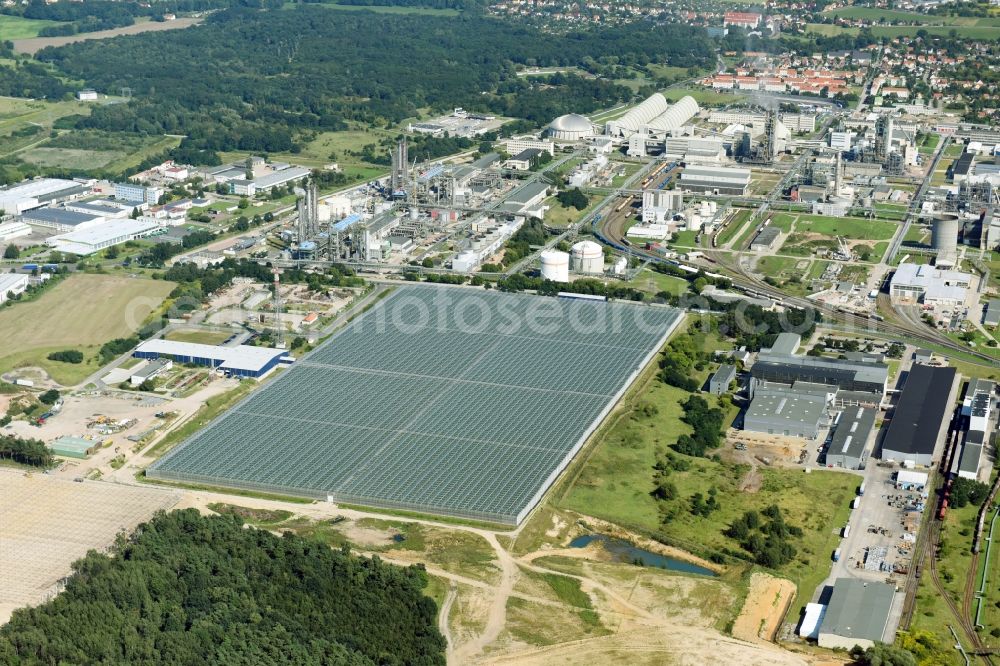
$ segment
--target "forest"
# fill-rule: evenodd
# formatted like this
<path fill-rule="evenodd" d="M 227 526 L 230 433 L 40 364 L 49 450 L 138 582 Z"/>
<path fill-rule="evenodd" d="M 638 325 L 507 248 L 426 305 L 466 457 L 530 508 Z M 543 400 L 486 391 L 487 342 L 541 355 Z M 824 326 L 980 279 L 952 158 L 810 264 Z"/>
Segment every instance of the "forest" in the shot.
<path fill-rule="evenodd" d="M 0 629 L 0 663 L 9 664 L 279 664 L 339 664 L 353 666 L 445 665 L 445 641 L 436 628 L 436 604 L 422 593 L 428 578 L 420 565 L 403 568 L 333 549 L 318 540 L 246 528 L 236 516 L 203 517 L 193 509 L 157 515 L 129 536 L 120 536 L 108 555 L 93 551 L 75 564 L 64 591 L 42 606 L 15 611 L 10 622 Z"/>
<path fill-rule="evenodd" d="M 457 106 L 543 122 L 569 111 L 584 113 L 633 97 L 631 89 L 605 81 L 567 75 L 539 81 L 516 77 L 516 65 L 568 66 L 596 56 L 685 67 L 710 66 L 714 58 L 710 40 L 702 29 L 678 25 L 642 24 L 554 36 L 529 28 L 466 13 L 458 17 L 338 12 L 313 4 L 302 4 L 281 12 L 235 8 L 211 14 L 202 25 L 181 31 L 153 33 L 44 49 L 37 56 L 68 79 L 80 80 L 104 93 L 130 87 L 134 96 L 130 103 L 95 107 L 91 116 L 77 120 L 78 127 L 149 134 L 176 133 L 188 136 L 182 145 L 185 149 L 272 152 L 298 151 L 298 138 L 305 132 L 344 129 L 350 121 L 388 127 L 427 109 L 445 111 Z M 28 77 L 22 85 L 36 87 L 41 83 Z M 18 94 L 10 84 L 4 94 Z"/>

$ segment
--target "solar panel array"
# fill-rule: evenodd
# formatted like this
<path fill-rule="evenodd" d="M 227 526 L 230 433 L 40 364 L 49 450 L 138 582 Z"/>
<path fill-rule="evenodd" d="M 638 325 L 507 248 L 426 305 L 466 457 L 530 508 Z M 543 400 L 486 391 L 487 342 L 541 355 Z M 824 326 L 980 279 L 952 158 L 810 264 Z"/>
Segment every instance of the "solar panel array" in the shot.
<path fill-rule="evenodd" d="M 674 309 L 428 286 L 407 286 L 398 289 L 263 389 L 255 393 L 151 467 L 150 477 L 301 495 L 342 502 L 518 524 L 681 319 Z"/>

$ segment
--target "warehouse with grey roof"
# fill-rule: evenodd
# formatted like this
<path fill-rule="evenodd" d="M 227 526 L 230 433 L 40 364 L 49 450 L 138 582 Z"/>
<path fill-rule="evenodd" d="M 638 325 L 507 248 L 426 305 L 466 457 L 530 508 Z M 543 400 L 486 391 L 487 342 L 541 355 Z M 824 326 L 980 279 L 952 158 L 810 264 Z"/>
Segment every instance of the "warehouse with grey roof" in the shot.
<path fill-rule="evenodd" d="M 870 582 L 853 578 L 838 578 L 835 582 L 831 596 L 819 630 L 818 642 L 821 647 L 832 649 L 841 648 L 849 650 L 856 645 L 866 649 L 883 640 L 891 643 L 894 637 L 887 637 L 891 610 L 895 594 L 895 588 L 883 582 Z"/>

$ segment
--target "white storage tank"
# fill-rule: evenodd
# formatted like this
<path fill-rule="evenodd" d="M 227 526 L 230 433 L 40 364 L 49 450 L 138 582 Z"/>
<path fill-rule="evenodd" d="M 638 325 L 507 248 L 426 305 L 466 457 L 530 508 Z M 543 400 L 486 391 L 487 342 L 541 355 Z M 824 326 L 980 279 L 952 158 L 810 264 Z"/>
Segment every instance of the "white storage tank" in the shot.
<path fill-rule="evenodd" d="M 577 243 L 572 246 L 572 258 L 573 270 L 578 273 L 589 274 L 598 274 L 603 273 L 604 267 L 604 256 L 602 247 L 597 243 L 589 240 L 585 240 Z"/>
<path fill-rule="evenodd" d="M 550 250 L 546 250 L 541 253 L 541 274 L 542 278 L 556 282 L 569 282 L 569 254 L 560 251 Z"/>

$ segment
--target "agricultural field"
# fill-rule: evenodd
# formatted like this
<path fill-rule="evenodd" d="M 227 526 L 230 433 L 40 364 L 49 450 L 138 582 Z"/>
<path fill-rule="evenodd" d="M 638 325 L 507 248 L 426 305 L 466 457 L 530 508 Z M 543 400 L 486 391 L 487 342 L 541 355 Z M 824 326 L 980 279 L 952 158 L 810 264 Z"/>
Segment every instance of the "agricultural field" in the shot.
<path fill-rule="evenodd" d="M 96 353 L 102 344 L 112 339 L 132 335 L 150 314 L 156 310 L 174 287 L 172 282 L 103 275 L 76 274 L 69 276 L 36 299 L 0 309 L 0 339 L 5 340 L 0 356 L 0 373 L 23 367 L 41 367 L 56 382 L 69 386 L 79 382 L 100 368 Z M 73 364 L 51 361 L 46 358 L 50 352 L 76 348 L 85 354 L 85 363 Z"/>
<path fill-rule="evenodd" d="M 798 585 L 801 604 L 808 600 L 815 588 L 827 576 L 829 555 L 839 541 L 838 527 L 845 522 L 858 480 L 849 474 L 821 471 L 806 475 L 800 470 L 761 468 L 754 471 L 747 465 L 680 456 L 689 466 L 685 471 L 674 470 L 669 477 L 675 485 L 682 508 L 664 519 L 665 505 L 652 497 L 655 461 L 678 437 L 691 431 L 681 420 L 681 404 L 689 394 L 652 379 L 635 388 L 630 407 L 601 437 L 581 468 L 569 479 L 553 501 L 558 506 L 661 538 L 668 543 L 701 555 L 737 550 L 739 546 L 722 532 L 747 509 L 761 509 L 776 503 L 789 524 L 801 527 L 804 535 L 796 545 L 798 554 L 793 561 L 778 569 L 778 574 L 789 578 Z M 706 497 L 713 488 L 720 508 L 706 517 L 697 516 L 683 508 L 684 500 L 697 492 Z M 760 474 L 759 485 L 744 482 L 755 474 Z"/>

